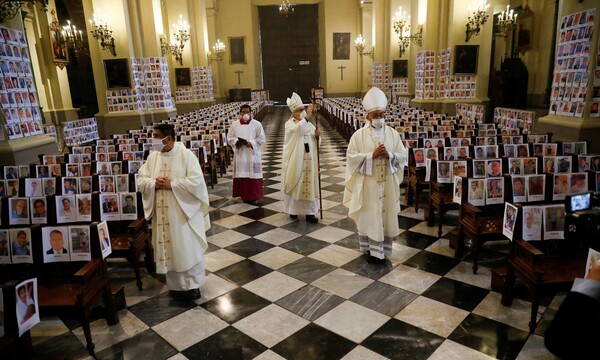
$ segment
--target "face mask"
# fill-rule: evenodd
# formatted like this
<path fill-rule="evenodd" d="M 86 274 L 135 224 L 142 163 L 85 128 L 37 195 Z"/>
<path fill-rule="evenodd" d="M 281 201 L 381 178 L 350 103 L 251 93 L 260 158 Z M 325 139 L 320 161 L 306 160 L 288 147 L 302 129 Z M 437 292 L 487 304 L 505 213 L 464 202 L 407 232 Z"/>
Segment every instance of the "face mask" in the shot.
<path fill-rule="evenodd" d="M 375 128 L 376 129 L 380 129 L 384 126 L 385 122 L 385 119 L 372 119 L 371 122 L 371 126 Z"/>
<path fill-rule="evenodd" d="M 165 146 L 165 144 L 163 144 L 163 141 L 168 138 L 166 137 L 162 139 L 151 138 L 151 150 L 154 151 L 162 152 L 162 151 Z"/>
<path fill-rule="evenodd" d="M 249 121 L 251 118 L 249 114 L 244 114 L 242 117 L 243 120 L 245 121 Z"/>
<path fill-rule="evenodd" d="M 307 114 L 305 110 L 303 110 L 300 115 L 300 119 L 302 119 L 306 118 Z"/>

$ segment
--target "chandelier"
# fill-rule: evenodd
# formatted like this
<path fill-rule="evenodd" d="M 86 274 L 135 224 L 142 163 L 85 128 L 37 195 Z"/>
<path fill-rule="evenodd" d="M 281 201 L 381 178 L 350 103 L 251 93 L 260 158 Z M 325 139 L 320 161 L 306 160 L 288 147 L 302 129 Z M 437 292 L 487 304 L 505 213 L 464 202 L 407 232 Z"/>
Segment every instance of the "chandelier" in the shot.
<path fill-rule="evenodd" d="M 0 0 L 0 24 L 15 17 L 23 5 L 27 5 L 32 10 L 34 3 L 39 3 L 42 11 L 47 12 L 48 0 L 24 0 L 20 1 L 10 0 Z"/>
<path fill-rule="evenodd" d="M 67 20 L 67 25 L 62 27 L 61 35 L 64 39 L 67 44 L 67 46 L 73 50 L 75 56 L 77 57 L 84 52 L 84 43 L 82 34 L 82 30 L 78 30 L 75 25 L 71 24 L 70 20 Z"/>
<path fill-rule="evenodd" d="M 207 55 L 207 58 L 208 62 L 218 61 L 216 62 L 218 62 L 223 60 L 225 51 L 225 44 L 218 39 L 217 38 L 217 42 L 213 46 L 213 50 L 212 54 L 210 51 Z"/>
<path fill-rule="evenodd" d="M 366 43 L 364 38 L 363 38 L 362 34 L 359 34 L 355 41 L 354 40 L 355 47 L 360 56 L 361 55 L 367 55 L 371 57 L 372 59 L 374 56 L 374 47 L 370 47 L 372 48 L 367 52 L 363 52 L 365 48 Z"/>
<path fill-rule="evenodd" d="M 170 54 L 174 55 L 176 61 L 179 61 L 180 65 L 183 65 L 183 50 L 187 41 L 189 41 L 191 36 L 189 31 L 190 27 L 188 23 L 184 21 L 182 15 L 180 15 L 179 20 L 177 24 L 173 25 L 175 31 L 173 36 L 175 39 L 175 43 L 167 44 L 165 40 L 161 37 L 161 48 L 163 55 L 171 53 Z"/>
<path fill-rule="evenodd" d="M 402 10 L 402 7 L 400 7 L 398 12 L 396 12 L 395 17 L 391 20 L 393 20 L 394 31 L 398 34 L 399 40 L 399 57 L 401 57 L 406 50 L 410 44 L 411 40 L 415 45 L 420 46 L 422 45 L 422 34 L 423 30 L 421 26 L 419 29 L 413 36 L 411 33 L 410 16 L 406 17 L 406 12 Z"/>
<path fill-rule="evenodd" d="M 508 32 L 512 30 L 516 24 L 517 20 L 517 14 L 514 13 L 514 9 L 510 9 L 510 5 L 507 5 L 506 10 L 501 13 L 498 18 L 498 22 L 497 24 L 498 28 L 498 32 L 495 36 L 507 37 Z"/>
<path fill-rule="evenodd" d="M 478 35 L 480 31 L 480 27 L 486 23 L 489 16 L 486 10 L 489 8 L 489 4 L 487 4 L 487 0 L 480 0 L 474 7 L 473 5 L 473 10 L 470 16 L 468 16 L 468 21 L 466 25 L 466 42 L 468 42 L 473 35 Z"/>
<path fill-rule="evenodd" d="M 294 8 L 292 4 L 290 4 L 289 0 L 282 0 L 282 2 L 279 7 L 279 13 L 285 15 L 286 17 L 289 15 L 294 13 Z"/>
<path fill-rule="evenodd" d="M 91 33 L 94 38 L 100 41 L 100 44 L 104 50 L 108 50 L 113 56 L 116 56 L 116 52 L 114 40 L 111 29 L 109 20 L 102 16 L 99 12 L 98 14 L 94 13 L 93 16 L 93 20 L 89 20 L 91 27 Z"/>

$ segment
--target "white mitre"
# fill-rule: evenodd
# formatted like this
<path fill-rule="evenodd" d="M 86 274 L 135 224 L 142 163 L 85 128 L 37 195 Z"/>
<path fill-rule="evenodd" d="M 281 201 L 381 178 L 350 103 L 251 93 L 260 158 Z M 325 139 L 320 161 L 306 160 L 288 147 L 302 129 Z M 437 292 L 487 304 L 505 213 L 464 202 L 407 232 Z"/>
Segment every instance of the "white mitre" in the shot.
<path fill-rule="evenodd" d="M 387 107 L 387 103 L 388 101 L 386 96 L 383 91 L 376 87 L 372 87 L 365 95 L 362 101 L 362 104 L 366 112 L 369 113 L 376 110 L 385 111 Z"/>
<path fill-rule="evenodd" d="M 302 108 L 303 110 L 304 108 L 304 103 L 303 105 L 302 100 L 300 97 L 297 93 L 293 92 L 291 98 L 287 98 L 287 105 L 291 111 L 292 113 L 298 109 Z"/>

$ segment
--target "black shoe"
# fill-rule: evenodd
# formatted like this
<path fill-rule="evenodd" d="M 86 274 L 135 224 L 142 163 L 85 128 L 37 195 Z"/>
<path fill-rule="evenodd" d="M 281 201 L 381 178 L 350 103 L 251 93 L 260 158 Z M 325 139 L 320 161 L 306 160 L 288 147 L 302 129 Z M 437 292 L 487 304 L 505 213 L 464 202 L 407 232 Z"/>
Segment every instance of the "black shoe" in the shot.
<path fill-rule="evenodd" d="M 263 203 L 258 200 L 246 200 L 248 201 L 243 201 L 244 203 L 256 206 L 261 206 L 262 204 Z"/>
<path fill-rule="evenodd" d="M 297 215 L 293 215 L 291 214 L 289 215 L 291 219 L 296 219 L 299 217 Z"/>
<path fill-rule="evenodd" d="M 201 294 L 199 290 L 200 289 L 192 289 L 190 290 L 177 291 L 175 290 L 169 290 L 169 295 L 174 298 L 184 299 L 189 300 L 195 300 L 201 298 Z"/>
<path fill-rule="evenodd" d="M 318 218 L 314 215 L 306 215 L 306 221 L 310 223 L 316 223 L 318 222 Z"/>

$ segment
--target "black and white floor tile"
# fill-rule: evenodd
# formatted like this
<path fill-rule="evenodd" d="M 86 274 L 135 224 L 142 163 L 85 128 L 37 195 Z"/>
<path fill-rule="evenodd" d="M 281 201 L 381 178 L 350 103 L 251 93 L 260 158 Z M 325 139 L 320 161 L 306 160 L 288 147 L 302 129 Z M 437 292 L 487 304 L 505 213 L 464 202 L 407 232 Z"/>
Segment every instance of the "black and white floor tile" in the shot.
<path fill-rule="evenodd" d="M 456 213 L 444 217 L 443 238 L 437 238 L 437 226 L 429 228 L 423 220 L 423 209 L 405 208 L 398 219 L 404 231 L 394 240 L 393 255 L 385 261 L 374 261 L 359 252 L 355 225 L 347 216 L 347 209 L 341 204 L 344 181 L 346 142 L 324 122 L 320 122 L 323 140 L 320 154 L 323 219 L 316 224 L 308 223 L 302 218 L 294 220 L 282 212 L 283 197 L 280 189 L 284 125 L 289 113 L 287 108 L 276 108 L 263 122 L 268 141 L 263 152 L 265 197 L 260 208 L 231 198 L 231 176 L 223 176 L 210 192 L 212 228 L 206 233 L 210 244 L 206 254 L 207 279 L 199 301 L 170 299 L 163 275 L 144 274 L 144 290 L 137 291 L 132 269 L 124 262 L 110 261 L 111 282 L 125 287 L 127 307 L 119 313 L 120 323 L 109 327 L 103 319 L 92 322 L 92 336 L 100 359 L 347 359 L 429 359 L 433 360 L 466 359 L 555 359 L 543 346 L 543 333 L 563 297 L 548 298 L 540 308 L 540 323 L 534 335 L 527 332 L 530 307 L 526 294 L 514 301 L 510 308 L 500 304 L 500 294 L 490 290 L 491 267 L 503 263 L 507 243 L 493 242 L 481 252 L 479 273 L 472 275 L 469 253 L 462 259 L 455 259 L 445 237 L 456 225 Z M 77 322 L 68 319 L 45 318 L 32 330 L 35 356 L 63 356 L 68 359 L 87 358 L 82 330 Z"/>

